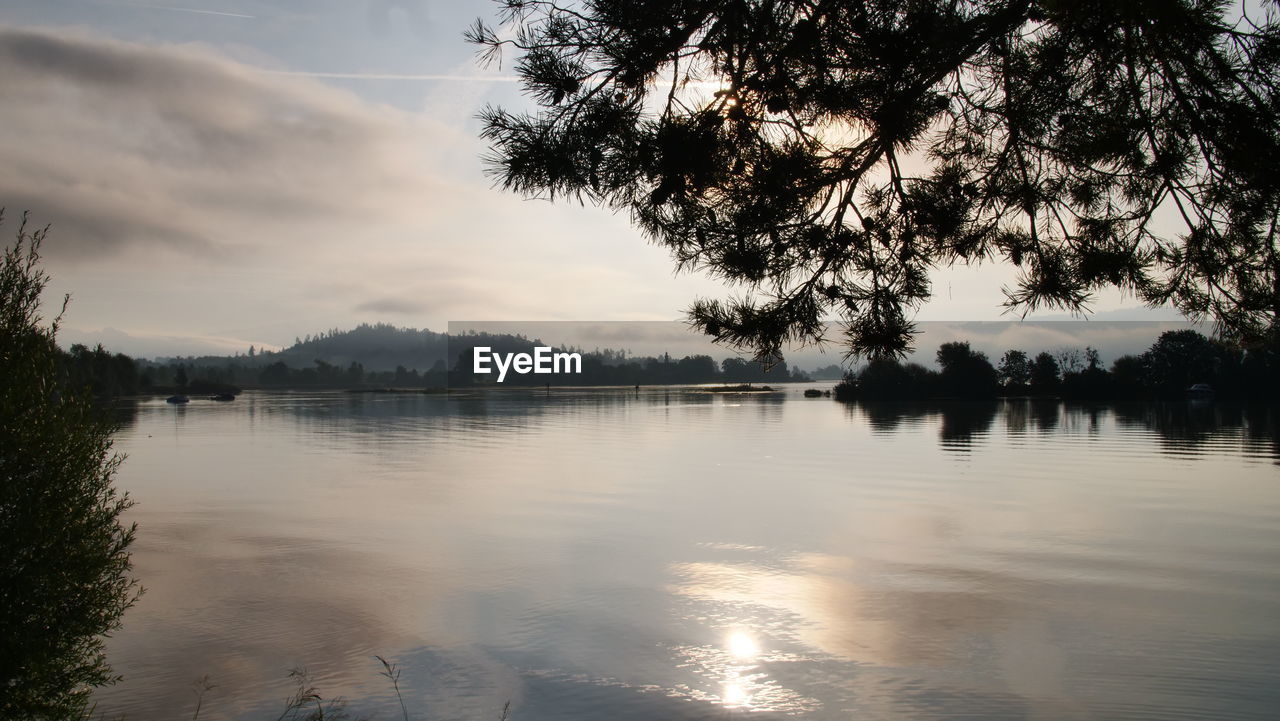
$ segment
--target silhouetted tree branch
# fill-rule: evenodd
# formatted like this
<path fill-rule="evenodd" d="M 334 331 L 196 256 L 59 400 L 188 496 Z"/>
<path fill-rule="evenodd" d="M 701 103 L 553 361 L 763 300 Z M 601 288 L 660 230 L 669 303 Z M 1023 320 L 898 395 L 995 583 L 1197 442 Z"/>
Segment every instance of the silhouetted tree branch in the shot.
<path fill-rule="evenodd" d="M 1273 1 L 1262 16 L 1229 17 L 1229 4 L 1215 0 L 946 0 L 674 0 L 663 2 L 500 0 L 502 32 L 478 22 L 467 35 L 492 62 L 509 49 L 528 95 L 541 107 L 535 115 L 488 107 L 483 113 L 490 168 L 503 187 L 526 195 L 589 201 L 627 212 L 649 237 L 670 249 L 681 268 L 705 270 L 744 290 L 740 298 L 696 301 L 689 312 L 695 324 L 719 340 L 773 359 L 787 342 L 822 340 L 827 316 L 843 318 L 851 352 L 871 356 L 902 355 L 911 347 L 911 313 L 930 296 L 929 271 L 935 267 L 997 260 L 1021 270 L 1016 287 L 1006 289 L 1008 308 L 1023 311 L 1049 306 L 1082 311 L 1096 290 L 1114 285 L 1152 304 L 1172 303 L 1193 318 L 1211 317 L 1232 340 L 1257 341 L 1274 324 L 1280 307 L 1280 263 L 1275 242 L 1280 209 L 1280 92 L 1280 39 Z"/>

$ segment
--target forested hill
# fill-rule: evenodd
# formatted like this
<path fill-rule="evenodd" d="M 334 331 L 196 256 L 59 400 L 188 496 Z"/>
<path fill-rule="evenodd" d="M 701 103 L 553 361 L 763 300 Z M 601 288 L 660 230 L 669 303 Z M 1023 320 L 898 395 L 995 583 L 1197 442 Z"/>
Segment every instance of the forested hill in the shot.
<path fill-rule="evenodd" d="M 333 330 L 297 339 L 293 345 L 278 351 L 261 351 L 255 347 L 231 356 L 180 357 L 140 361 L 137 386 L 144 389 L 299 388 L 436 387 L 493 383 L 488 377 L 475 377 L 471 370 L 472 347 L 484 346 L 499 354 L 530 353 L 545 341 L 514 335 L 470 332 L 450 338 L 447 334 L 383 324 L 363 325 L 349 331 Z M 568 376 L 516 376 L 505 381 L 510 385 L 555 383 L 577 385 L 679 384 L 717 382 L 782 382 L 808 379 L 802 374 L 792 372 L 783 361 L 766 371 L 760 364 L 733 357 L 720 362 L 704 354 L 675 359 L 666 354 L 660 357 L 635 357 L 621 350 L 556 349 L 582 353 L 580 371 Z"/>
<path fill-rule="evenodd" d="M 280 361 L 292 368 L 308 368 L 318 360 L 344 369 L 356 362 L 369 372 L 394 371 L 397 367 L 426 370 L 445 358 L 448 344 L 447 334 L 424 329 L 406 328 L 381 323 L 361 325 L 346 331 L 335 329 L 295 339 L 294 344 L 277 352 L 261 351 L 252 347 L 234 357 L 216 356 L 175 359 L 198 366 L 207 365 L 221 366 L 231 361 L 248 366 L 266 366 Z"/>
<path fill-rule="evenodd" d="M 445 358 L 448 347 L 448 335 L 424 329 L 404 328 L 380 323 L 375 325 L 363 324 L 351 330 L 343 331 L 337 329 L 300 339 L 295 339 L 295 344 L 278 353 L 268 354 L 268 362 L 282 361 L 292 367 L 306 367 L 319 358 L 333 365 L 346 367 L 353 362 L 360 363 L 367 371 L 388 371 L 400 366 L 412 369 L 426 370 Z"/>

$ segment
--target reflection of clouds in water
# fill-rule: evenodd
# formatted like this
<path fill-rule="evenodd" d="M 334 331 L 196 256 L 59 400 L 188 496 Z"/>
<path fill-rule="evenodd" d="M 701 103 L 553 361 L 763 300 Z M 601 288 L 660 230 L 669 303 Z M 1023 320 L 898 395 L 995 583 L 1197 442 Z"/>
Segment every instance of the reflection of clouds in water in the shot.
<path fill-rule="evenodd" d="M 678 609 L 685 623 L 712 628 L 723 634 L 723 643 L 674 647 L 678 666 L 699 677 L 720 682 L 720 703 L 725 707 L 798 713 L 849 706 L 892 713 L 902 705 L 927 707 L 932 689 L 946 695 L 963 689 L 990 695 L 992 713 L 1014 712 L 1000 694 L 1039 693 L 1058 696 L 1063 690 L 1045 682 L 1060 678 L 1060 655 L 1046 629 L 1028 615 L 1028 583 L 1012 575 L 921 564 L 921 550 L 954 534 L 956 529 L 921 518 L 916 524 L 900 517 L 897 523 L 873 530 L 874 536 L 898 535 L 904 542 L 880 559 L 856 559 L 816 553 L 733 552 L 734 544 L 705 544 L 701 547 L 721 558 L 672 565 L 672 592 L 685 600 Z M 899 674 L 887 679 L 886 670 L 913 668 L 917 679 L 905 684 Z M 949 678 L 933 678 L 944 670 Z"/>
<path fill-rule="evenodd" d="M 767 717 L 808 713 L 822 708 L 821 703 L 786 688 L 763 672 L 750 673 L 717 666 L 712 660 L 704 675 L 685 683 L 674 683 L 669 685 L 629 683 L 615 678 L 581 674 L 569 674 L 552 670 L 535 670 L 524 674 L 528 689 L 544 685 L 561 688 L 552 718 L 573 718 L 573 707 L 582 704 L 584 696 L 595 701 L 594 713 L 586 713 L 583 718 L 598 717 L 603 709 L 610 718 L 679 719 L 705 719 L 717 713 L 712 709 L 745 711 Z M 676 647 L 671 650 L 674 655 L 697 659 L 716 655 L 716 650 L 699 647 Z M 534 718 L 543 717 L 538 708 L 520 708 L 523 717 L 531 710 Z M 565 686 L 573 686 L 572 691 L 564 690 Z"/>
<path fill-rule="evenodd" d="M 392 587 L 409 573 L 376 558 L 313 539 L 249 535 L 229 532 L 229 525 L 212 517 L 178 523 L 145 522 L 132 558 L 147 591 L 123 619 L 129 632 L 110 639 L 108 651 L 125 681 L 95 695 L 102 714 L 141 718 L 170 717 L 192 707 L 191 681 L 206 675 L 216 688 L 206 693 L 201 718 L 210 721 L 281 712 L 283 704 L 246 706 L 246 699 L 285 698 L 294 688 L 286 676 L 292 667 L 307 666 L 324 697 L 359 694 L 363 702 L 375 702 L 383 687 L 377 682 L 373 654 L 388 654 L 409 642 L 406 610 L 395 603 Z M 150 646 L 163 644 L 164 654 L 151 653 Z"/>

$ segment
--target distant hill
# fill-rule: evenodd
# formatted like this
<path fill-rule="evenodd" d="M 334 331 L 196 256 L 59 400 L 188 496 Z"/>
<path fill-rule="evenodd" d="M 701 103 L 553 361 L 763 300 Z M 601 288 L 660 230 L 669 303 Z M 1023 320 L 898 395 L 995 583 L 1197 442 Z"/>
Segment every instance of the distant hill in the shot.
<path fill-rule="evenodd" d="M 369 371 L 394 370 L 398 365 L 410 369 L 426 370 L 445 358 L 448 347 L 448 335 L 424 329 L 403 328 L 383 323 L 373 325 L 363 324 L 345 332 L 337 329 L 296 340 L 295 344 L 277 353 L 268 353 L 267 363 L 281 361 L 292 367 L 304 367 L 319 359 L 334 365 L 344 367 L 356 361 Z"/>
<path fill-rule="evenodd" d="M 200 366 L 219 366 L 231 361 L 250 367 L 259 367 L 281 362 L 292 368 L 306 368 L 320 360 L 331 365 L 345 368 L 354 362 L 371 372 L 392 371 L 399 367 L 426 371 L 445 359 L 448 343 L 447 334 L 423 329 L 397 327 L 386 323 L 360 325 L 350 330 L 335 329 L 296 339 L 294 344 L 278 352 L 259 352 L 251 348 L 252 355 L 188 357 L 156 360 L 163 361 L 180 361 Z"/>
<path fill-rule="evenodd" d="M 188 381 L 248 388 L 405 388 L 482 385 L 495 383 L 491 374 L 472 374 L 472 348 L 482 345 L 499 354 L 530 353 L 545 342 L 524 336 L 470 331 L 450 338 L 447 334 L 383 324 L 363 324 L 351 330 L 331 330 L 297 339 L 293 345 L 279 351 L 258 352 L 255 348 L 229 356 L 180 357 L 140 361 L 139 385 L 144 388 L 184 388 Z M 792 374 L 783 361 L 767 372 L 760 364 L 734 357 L 718 363 L 709 355 L 640 357 L 618 350 L 587 351 L 575 348 L 559 348 L 555 350 L 581 353 L 580 371 L 555 377 L 516 374 L 507 381 L 508 385 L 541 385 L 545 383 L 579 385 L 677 384 L 715 382 L 782 382 L 808 379 L 801 374 Z"/>

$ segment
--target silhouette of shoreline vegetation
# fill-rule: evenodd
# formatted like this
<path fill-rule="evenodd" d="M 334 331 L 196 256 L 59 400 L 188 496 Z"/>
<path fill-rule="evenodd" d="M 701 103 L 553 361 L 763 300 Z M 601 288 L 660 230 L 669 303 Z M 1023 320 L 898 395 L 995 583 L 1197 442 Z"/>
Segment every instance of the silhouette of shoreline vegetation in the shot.
<path fill-rule="evenodd" d="M 130 552 L 136 529 L 119 518 L 132 502 L 114 488 L 114 475 L 123 458 L 111 449 L 115 424 L 93 398 L 93 391 L 118 392 L 125 388 L 94 384 L 129 376 L 131 366 L 124 357 L 80 350 L 68 354 L 57 350 L 56 339 L 60 316 L 45 325 L 39 302 L 49 277 L 38 268 L 44 230 L 28 231 L 25 215 L 14 244 L 5 248 L 0 270 L 0 640 L 0 719 L 81 719 L 89 716 L 92 689 L 116 681 L 104 653 L 104 635 L 120 627 L 121 617 L 141 592 L 131 573 Z"/>
<path fill-rule="evenodd" d="M 568 386 L 599 386 L 779 383 L 839 378 L 837 365 L 805 373 L 781 361 L 767 369 L 759 362 L 733 357 L 718 362 L 709 355 L 637 357 L 624 350 L 592 350 L 564 346 L 555 350 L 582 353 L 582 374 L 510 375 L 499 386 L 491 376 L 470 373 L 472 348 L 484 345 L 496 353 L 530 352 L 544 342 L 519 335 L 476 333 L 455 336 L 386 324 L 364 325 L 349 331 L 334 330 L 307 337 L 280 351 L 260 351 L 251 346 L 244 354 L 146 360 L 76 344 L 61 354 L 65 377 L 100 397 L 180 393 L 202 394 L 236 392 L 245 388 L 275 390 L 429 391 L 450 388 Z M 1095 348 L 1064 348 L 1032 354 L 1022 350 L 1008 350 L 995 362 L 963 341 L 943 344 L 935 354 L 936 370 L 914 361 L 875 359 L 846 372 L 834 389 L 837 399 L 900 400 L 987 399 L 1001 397 L 1047 397 L 1084 400 L 1154 400 L 1184 397 L 1192 384 L 1208 384 L 1219 397 L 1280 401 L 1280 343 L 1275 335 L 1266 343 L 1244 349 L 1186 329 L 1164 332 L 1143 354 L 1123 355 L 1106 364 Z"/>
<path fill-rule="evenodd" d="M 1033 357 L 1021 350 L 1008 350 L 994 365 L 985 354 L 972 349 L 967 342 L 944 343 L 936 352 L 937 371 L 913 362 L 904 363 L 894 359 L 875 359 L 843 379 L 833 390 L 838 400 L 975 400 L 1002 397 L 1044 397 L 1077 400 L 1157 400 L 1186 397 L 1192 386 L 1221 398 L 1280 401 L 1280 338 L 1274 332 L 1268 343 L 1245 349 L 1208 338 L 1192 329 L 1166 331 L 1142 354 L 1117 357 L 1107 368 L 1094 348 L 1043 351 Z"/>
<path fill-rule="evenodd" d="M 277 351 L 261 351 L 252 346 L 243 354 L 143 360 L 75 344 L 63 357 L 69 373 L 100 396 L 183 393 L 199 394 L 237 392 L 245 388 L 285 390 L 418 390 L 495 385 L 493 376 L 476 376 L 470 372 L 473 347 L 487 346 L 497 353 L 531 353 L 535 347 L 549 345 L 539 340 L 511 334 L 471 333 L 457 336 L 384 324 L 364 324 L 348 331 L 334 330 L 295 340 L 293 346 Z M 589 351 L 566 346 L 555 350 L 582 353 L 582 374 L 508 375 L 501 387 L 556 385 L 666 385 L 712 383 L 726 384 L 809 381 L 810 377 L 780 361 L 768 368 L 755 361 L 732 357 L 719 362 L 707 355 L 642 357 L 611 349 Z M 451 368 L 445 364 L 448 357 L 455 359 Z"/>

